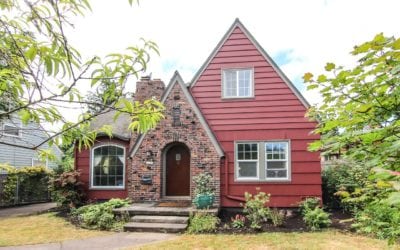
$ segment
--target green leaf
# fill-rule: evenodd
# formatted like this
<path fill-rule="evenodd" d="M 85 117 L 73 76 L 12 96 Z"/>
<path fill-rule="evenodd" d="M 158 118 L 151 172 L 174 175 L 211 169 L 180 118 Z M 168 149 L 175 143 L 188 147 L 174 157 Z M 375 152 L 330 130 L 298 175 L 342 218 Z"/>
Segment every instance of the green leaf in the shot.
<path fill-rule="evenodd" d="M 305 83 L 310 82 L 312 81 L 313 75 L 312 73 L 305 73 L 303 77 L 303 79 Z"/>
<path fill-rule="evenodd" d="M 324 75 L 319 75 L 317 79 L 317 82 L 326 82 L 327 81 L 327 77 Z"/>
<path fill-rule="evenodd" d="M 392 206 L 396 206 L 400 207 L 400 192 L 392 192 L 384 202 L 385 202 L 389 205 Z"/>
<path fill-rule="evenodd" d="M 35 46 L 31 46 L 25 53 L 26 58 L 27 58 L 31 61 L 33 61 L 37 54 L 37 50 Z"/>
<path fill-rule="evenodd" d="M 334 63 L 327 63 L 325 67 L 326 72 L 327 71 L 330 71 L 334 69 L 336 68 L 334 67 L 336 67 Z"/>

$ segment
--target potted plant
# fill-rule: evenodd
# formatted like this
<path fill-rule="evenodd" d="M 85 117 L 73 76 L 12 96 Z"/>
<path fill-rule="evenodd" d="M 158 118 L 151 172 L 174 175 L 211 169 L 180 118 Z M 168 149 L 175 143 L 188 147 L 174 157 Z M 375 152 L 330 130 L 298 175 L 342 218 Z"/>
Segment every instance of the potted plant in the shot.
<path fill-rule="evenodd" d="M 212 178 L 211 174 L 207 173 L 202 173 L 192 178 L 196 186 L 194 191 L 195 195 L 193 202 L 198 209 L 202 209 L 211 207 L 214 201 L 215 197 L 214 188 L 211 186 Z"/>

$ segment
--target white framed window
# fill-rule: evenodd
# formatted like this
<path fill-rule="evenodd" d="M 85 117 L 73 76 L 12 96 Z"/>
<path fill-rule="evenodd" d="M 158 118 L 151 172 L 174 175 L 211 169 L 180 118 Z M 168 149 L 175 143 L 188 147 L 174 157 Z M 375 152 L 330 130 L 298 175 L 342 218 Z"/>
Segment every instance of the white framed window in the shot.
<path fill-rule="evenodd" d="M 280 141 L 276 142 L 266 142 L 265 145 L 266 175 L 266 179 L 280 179 L 287 180 L 288 178 L 288 142 L 284 141 Z"/>
<path fill-rule="evenodd" d="M 237 167 L 237 177 L 241 179 L 258 179 L 259 177 L 259 169 L 258 164 L 259 166 L 258 154 L 259 156 L 258 149 L 258 144 L 256 143 L 239 143 L 236 145 L 236 149 L 237 155 L 236 153 Z"/>
<path fill-rule="evenodd" d="M 290 141 L 284 140 L 278 140 L 276 141 L 257 141 L 235 142 L 235 181 L 291 181 L 290 156 Z"/>
<path fill-rule="evenodd" d="M 10 123 L 4 123 L 2 127 L 3 133 L 3 135 L 13 137 L 21 137 L 21 131 L 20 127 L 22 126 L 16 124 Z"/>
<path fill-rule="evenodd" d="M 32 166 L 43 166 L 47 168 L 48 167 L 48 163 L 47 159 L 46 161 L 39 160 L 38 158 L 32 158 Z"/>
<path fill-rule="evenodd" d="M 116 189 L 123 189 L 125 186 L 125 149 L 123 146 L 111 144 L 101 145 L 93 148 L 91 154 L 92 158 L 91 163 L 91 188 L 100 188 L 109 189 L 107 188 Z"/>
<path fill-rule="evenodd" d="M 253 69 L 224 69 L 222 72 L 222 94 L 223 98 L 245 98 L 254 97 L 254 92 Z"/>

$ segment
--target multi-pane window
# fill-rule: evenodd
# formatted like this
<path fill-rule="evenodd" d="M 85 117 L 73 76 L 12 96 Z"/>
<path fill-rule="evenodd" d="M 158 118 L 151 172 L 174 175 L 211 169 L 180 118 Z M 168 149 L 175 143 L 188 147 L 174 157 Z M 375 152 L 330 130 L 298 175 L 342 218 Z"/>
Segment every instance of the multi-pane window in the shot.
<path fill-rule="evenodd" d="M 268 142 L 265 144 L 266 152 L 266 176 L 268 180 L 268 178 L 283 179 L 287 179 L 288 175 L 288 142 Z"/>
<path fill-rule="evenodd" d="M 237 175 L 240 178 L 258 178 L 258 144 L 256 143 L 238 143 L 237 146 L 237 164 L 238 168 Z"/>
<path fill-rule="evenodd" d="M 20 132 L 21 132 L 19 127 L 17 125 L 11 124 L 4 124 L 3 127 L 3 135 L 18 137 L 20 136 Z"/>
<path fill-rule="evenodd" d="M 223 98 L 232 98 L 253 97 L 253 73 L 252 69 L 228 69 L 223 71 Z"/>
<path fill-rule="evenodd" d="M 289 154 L 290 150 L 288 141 L 266 141 L 264 142 L 244 142 L 236 143 L 235 149 L 236 157 L 236 161 L 235 165 L 236 171 L 236 180 L 271 180 L 290 180 L 290 159 Z"/>
<path fill-rule="evenodd" d="M 123 147 L 114 145 L 106 145 L 104 146 L 100 146 L 93 149 L 92 158 L 92 187 L 124 187 L 124 179 L 125 157 L 125 151 Z"/>

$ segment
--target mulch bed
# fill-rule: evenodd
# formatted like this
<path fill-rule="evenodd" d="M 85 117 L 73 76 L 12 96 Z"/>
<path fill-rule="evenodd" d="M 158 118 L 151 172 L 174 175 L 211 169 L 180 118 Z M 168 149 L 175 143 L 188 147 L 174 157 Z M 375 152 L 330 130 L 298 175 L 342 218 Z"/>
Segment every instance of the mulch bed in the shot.
<path fill-rule="evenodd" d="M 249 227 L 248 220 L 246 223 L 246 227 L 238 229 L 231 226 L 231 218 L 234 218 L 238 214 L 242 213 L 228 211 L 222 210 L 219 216 L 221 221 L 216 233 L 230 234 L 241 233 L 246 233 L 252 234 L 256 232 L 306 232 L 310 231 L 305 224 L 301 215 L 295 212 L 290 216 L 286 217 L 283 226 L 276 227 L 270 222 L 264 223 L 261 229 L 257 231 Z M 344 211 L 330 211 L 332 223 L 329 228 L 332 228 L 347 232 L 351 231 L 351 215 L 343 212 Z"/>

